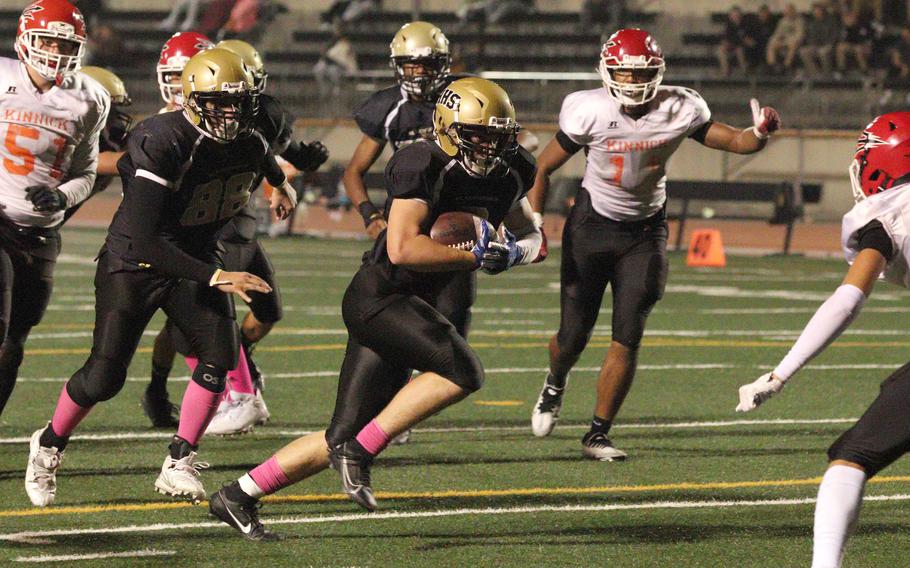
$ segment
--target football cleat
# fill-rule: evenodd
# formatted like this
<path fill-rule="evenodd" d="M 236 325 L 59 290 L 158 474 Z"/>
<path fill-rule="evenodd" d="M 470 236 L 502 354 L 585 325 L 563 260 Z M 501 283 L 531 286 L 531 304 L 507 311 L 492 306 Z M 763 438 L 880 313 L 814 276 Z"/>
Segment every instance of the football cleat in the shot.
<path fill-rule="evenodd" d="M 600 461 L 622 461 L 626 459 L 627 454 L 621 450 L 617 449 L 606 435 L 600 432 L 589 432 L 583 437 L 582 444 L 584 457 Z"/>
<path fill-rule="evenodd" d="M 228 436 L 249 433 L 260 418 L 260 412 L 256 395 L 229 391 L 227 397 L 220 403 L 215 415 L 204 432 L 208 435 Z"/>
<path fill-rule="evenodd" d="M 270 413 L 263 397 L 261 389 L 256 389 L 255 400 L 255 406 L 258 412 L 258 418 L 256 422 L 256 425 L 264 426 L 270 419 Z"/>
<path fill-rule="evenodd" d="M 238 530 L 245 539 L 256 541 L 272 541 L 280 539 L 279 535 L 266 529 L 258 519 L 258 510 L 261 505 L 260 501 L 250 498 L 248 502 L 236 501 L 231 499 L 227 491 L 228 485 L 209 497 L 209 514 Z"/>
<path fill-rule="evenodd" d="M 408 443 L 410 439 L 412 433 L 412 429 L 408 429 L 401 433 L 397 436 L 391 439 L 390 444 L 393 445 L 403 445 Z"/>
<path fill-rule="evenodd" d="M 369 511 L 374 511 L 378 505 L 372 491 L 370 476 L 370 467 L 374 458 L 357 445 L 355 440 L 350 440 L 329 449 L 329 459 L 331 467 L 338 472 L 341 478 L 343 491 L 357 504 Z"/>
<path fill-rule="evenodd" d="M 547 437 L 553 430 L 558 420 L 565 391 L 565 385 L 562 389 L 551 386 L 546 380 L 532 412 L 531 422 L 533 434 L 537 437 Z"/>
<path fill-rule="evenodd" d="M 168 395 L 166 391 L 162 394 L 156 393 L 147 389 L 144 394 L 140 402 L 142 408 L 145 415 L 151 420 L 153 427 L 173 429 L 179 425 L 179 406 L 170 402 Z"/>
<path fill-rule="evenodd" d="M 247 353 L 247 360 L 257 400 L 257 405 L 259 413 L 259 418 L 255 425 L 265 425 L 270 418 L 270 413 L 263 396 L 264 389 L 265 377 L 252 358 L 249 350 Z"/>
<path fill-rule="evenodd" d="M 30 439 L 30 449 L 25 478 L 25 488 L 28 496 L 33 505 L 43 507 L 53 504 L 56 494 L 56 471 L 60 465 L 64 456 L 64 452 L 58 451 L 56 447 L 44 447 L 40 445 L 40 439 L 45 427 L 34 432 Z"/>
<path fill-rule="evenodd" d="M 175 459 L 168 455 L 165 459 L 160 473 L 155 483 L 155 491 L 173 497 L 187 499 L 197 504 L 207 497 L 199 475 L 199 470 L 210 467 L 208 463 L 196 461 L 197 453 L 192 451 L 180 459 Z"/>

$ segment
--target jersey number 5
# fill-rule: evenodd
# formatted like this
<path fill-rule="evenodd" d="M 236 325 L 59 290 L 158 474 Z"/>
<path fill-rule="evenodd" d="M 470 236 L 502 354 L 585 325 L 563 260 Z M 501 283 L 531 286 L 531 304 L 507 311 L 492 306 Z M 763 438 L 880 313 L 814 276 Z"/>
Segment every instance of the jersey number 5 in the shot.
<path fill-rule="evenodd" d="M 11 175 L 26 176 L 34 171 L 36 156 L 28 149 L 18 144 L 18 138 L 36 140 L 40 139 L 40 131 L 33 127 L 12 123 L 8 125 L 4 142 L 4 146 L 8 156 L 3 156 L 3 166 Z M 64 176 L 61 167 L 64 158 L 66 147 L 66 139 L 60 136 L 54 136 L 53 143 L 57 150 L 54 162 L 50 170 L 50 175 L 56 179 L 60 179 Z M 20 158 L 21 162 L 13 161 L 10 157 Z"/>
<path fill-rule="evenodd" d="M 244 172 L 233 175 L 225 181 L 214 179 L 195 188 L 188 204 L 181 218 L 181 225 L 186 226 L 202 225 L 229 218 L 233 216 L 243 208 L 249 200 L 252 184 L 257 175 L 252 172 Z"/>

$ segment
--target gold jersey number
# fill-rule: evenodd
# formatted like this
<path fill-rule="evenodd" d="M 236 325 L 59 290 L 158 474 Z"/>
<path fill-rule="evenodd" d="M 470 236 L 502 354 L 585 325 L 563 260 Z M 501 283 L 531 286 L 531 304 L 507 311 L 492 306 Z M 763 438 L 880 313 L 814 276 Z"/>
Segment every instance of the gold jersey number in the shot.
<path fill-rule="evenodd" d="M 231 176 L 226 180 L 214 179 L 196 187 L 180 221 L 182 226 L 193 226 L 206 224 L 232 217 L 246 205 L 249 199 L 253 183 L 256 178 L 256 174 L 252 172 L 243 172 Z"/>

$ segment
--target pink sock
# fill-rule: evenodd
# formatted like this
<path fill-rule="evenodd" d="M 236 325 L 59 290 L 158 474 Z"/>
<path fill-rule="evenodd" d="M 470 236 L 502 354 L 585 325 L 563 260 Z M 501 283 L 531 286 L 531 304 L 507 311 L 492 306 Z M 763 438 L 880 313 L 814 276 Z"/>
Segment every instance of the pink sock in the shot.
<path fill-rule="evenodd" d="M 195 372 L 195 370 L 198 365 L 198 358 L 191 356 L 185 356 L 185 360 L 190 370 L 191 374 Z"/>
<path fill-rule="evenodd" d="M 289 485 L 289 480 L 278 464 L 275 456 L 273 456 L 249 472 L 249 475 L 260 489 L 266 494 L 271 494 Z"/>
<path fill-rule="evenodd" d="M 197 445 L 198 441 L 202 436 L 215 413 L 223 393 L 216 393 L 208 390 L 191 380 L 188 385 L 181 405 L 179 425 L 177 435 L 193 446 Z"/>
<path fill-rule="evenodd" d="M 88 414 L 92 407 L 82 407 L 75 403 L 68 394 L 66 385 L 64 385 L 60 395 L 58 401 L 51 423 L 53 431 L 58 437 L 68 437 L 77 426 Z"/>
<path fill-rule="evenodd" d="M 251 375 L 245 353 L 245 351 L 242 347 L 239 351 L 239 357 L 237 367 L 228 373 L 227 379 L 230 390 L 240 393 L 251 394 L 255 394 L 254 388 Z"/>
<path fill-rule="evenodd" d="M 388 434 L 384 432 L 374 419 L 369 423 L 357 434 L 356 439 L 367 452 L 374 456 L 379 454 L 390 442 L 390 438 Z"/>

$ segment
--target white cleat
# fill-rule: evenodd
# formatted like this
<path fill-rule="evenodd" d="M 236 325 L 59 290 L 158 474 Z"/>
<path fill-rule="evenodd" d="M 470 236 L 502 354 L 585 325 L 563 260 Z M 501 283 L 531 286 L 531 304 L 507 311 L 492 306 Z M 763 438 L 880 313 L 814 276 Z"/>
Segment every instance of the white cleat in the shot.
<path fill-rule="evenodd" d="M 611 441 L 605 434 L 598 432 L 589 432 L 583 437 L 582 444 L 584 457 L 590 459 L 609 462 L 618 461 L 622 461 L 627 458 L 627 454 L 615 447 Z"/>
<path fill-rule="evenodd" d="M 255 424 L 257 425 L 264 426 L 270 419 L 270 413 L 263 397 L 261 389 L 255 389 L 256 392 L 255 397 L 256 398 L 255 403 L 259 415 Z"/>
<path fill-rule="evenodd" d="M 30 440 L 30 449 L 25 478 L 25 490 L 32 504 L 39 507 L 44 507 L 53 504 L 56 494 L 56 472 L 62 461 L 65 452 L 58 451 L 56 447 L 41 447 L 40 438 L 45 428 L 41 428 L 33 433 Z"/>
<path fill-rule="evenodd" d="M 556 425 L 560 414 L 563 396 L 565 392 L 565 387 L 558 389 L 548 384 L 546 380 L 532 412 L 531 422 L 533 434 L 537 437 L 546 437 L 552 432 Z"/>
<path fill-rule="evenodd" d="M 173 497 L 187 499 L 197 504 L 206 498 L 206 493 L 199 477 L 199 470 L 210 467 L 208 463 L 196 461 L 197 452 L 191 452 L 183 458 L 176 460 L 168 455 L 165 459 L 160 473 L 155 483 L 155 491 Z"/>
<path fill-rule="evenodd" d="M 223 436 L 243 434 L 251 431 L 253 427 L 261 418 L 261 412 L 256 395 L 229 391 L 227 397 L 220 403 L 215 415 L 206 429 L 205 434 Z"/>

